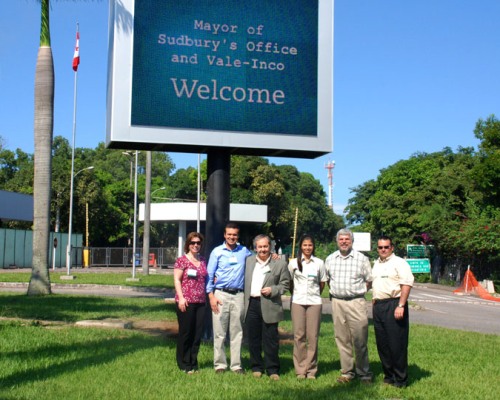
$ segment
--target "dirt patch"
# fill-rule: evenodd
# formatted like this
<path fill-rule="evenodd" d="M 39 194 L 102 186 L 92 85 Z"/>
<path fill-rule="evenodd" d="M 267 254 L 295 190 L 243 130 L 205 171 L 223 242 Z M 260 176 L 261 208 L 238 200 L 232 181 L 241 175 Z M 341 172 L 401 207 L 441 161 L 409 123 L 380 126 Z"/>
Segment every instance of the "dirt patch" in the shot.
<path fill-rule="evenodd" d="M 178 333 L 178 323 L 170 321 L 156 321 L 140 320 L 132 322 L 132 329 L 141 331 L 148 334 L 156 336 L 161 336 L 166 338 L 170 338 L 177 337 Z"/>
<path fill-rule="evenodd" d="M 161 336 L 167 338 L 173 338 L 177 337 L 178 333 L 178 323 L 170 321 L 154 321 L 140 320 L 132 322 L 132 329 L 142 331 L 142 332 L 156 336 Z M 280 344 L 293 344 L 293 333 L 288 332 L 279 327 Z"/>
<path fill-rule="evenodd" d="M 131 329 L 139 331 L 153 336 L 157 336 L 165 338 L 176 338 L 178 334 L 178 325 L 177 321 L 161 321 L 139 320 L 134 321 L 129 321 L 132 325 Z M 56 329 L 62 328 L 66 326 L 74 325 L 75 324 L 59 321 L 54 321 L 34 320 L 14 318 L 6 318 L 2 317 L 0 320 L 15 321 L 20 322 L 24 325 L 35 325 L 42 326 L 47 328 Z M 293 333 L 288 332 L 281 328 L 278 328 L 280 340 L 280 344 L 293 344 Z M 116 319 L 112 319 L 112 321 L 116 321 Z M 106 328 L 104 325 L 102 328 Z"/>
<path fill-rule="evenodd" d="M 280 344 L 289 344 L 293 345 L 294 341 L 293 342 L 294 337 L 293 333 L 288 332 L 281 328 L 278 328 L 279 336 L 280 340 Z"/>
<path fill-rule="evenodd" d="M 132 322 L 132 329 L 137 330 L 156 336 L 161 336 L 167 338 L 173 338 L 177 337 L 178 333 L 178 323 L 171 321 L 156 321 L 141 320 Z M 293 333 L 288 332 L 281 328 L 279 330 L 280 344 L 293 344 Z"/>

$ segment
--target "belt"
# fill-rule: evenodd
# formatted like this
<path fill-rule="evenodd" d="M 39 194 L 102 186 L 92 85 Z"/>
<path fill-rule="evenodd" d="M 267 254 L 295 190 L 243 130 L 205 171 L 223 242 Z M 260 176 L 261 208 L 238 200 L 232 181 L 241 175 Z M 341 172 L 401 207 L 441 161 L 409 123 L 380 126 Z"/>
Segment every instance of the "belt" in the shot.
<path fill-rule="evenodd" d="M 333 298 L 339 300 L 349 301 L 351 300 L 363 298 L 366 296 L 363 294 L 361 294 L 359 295 L 347 297 L 339 297 L 330 295 L 330 301 Z"/>
<path fill-rule="evenodd" d="M 243 291 L 243 289 L 233 288 L 216 288 L 216 289 L 221 291 L 227 293 L 234 295 L 238 293 L 244 292 Z"/>

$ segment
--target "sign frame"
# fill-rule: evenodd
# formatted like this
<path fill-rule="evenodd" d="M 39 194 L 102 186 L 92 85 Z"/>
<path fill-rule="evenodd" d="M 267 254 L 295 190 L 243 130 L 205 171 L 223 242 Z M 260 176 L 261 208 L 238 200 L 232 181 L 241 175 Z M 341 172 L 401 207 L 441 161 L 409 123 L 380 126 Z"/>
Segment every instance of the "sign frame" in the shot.
<path fill-rule="evenodd" d="M 131 115 L 134 39 L 134 9 L 136 0 L 110 0 L 110 5 L 107 104 L 106 145 L 110 148 L 200 153 L 205 153 L 212 149 L 226 148 L 233 154 L 307 158 L 315 158 L 333 151 L 333 28 L 334 0 L 316 0 L 318 9 L 317 46 L 318 57 L 313 64 L 317 69 L 317 96 L 316 135 L 289 134 L 276 132 L 240 131 L 209 129 L 197 129 L 159 126 L 137 126 L 131 124 Z"/>

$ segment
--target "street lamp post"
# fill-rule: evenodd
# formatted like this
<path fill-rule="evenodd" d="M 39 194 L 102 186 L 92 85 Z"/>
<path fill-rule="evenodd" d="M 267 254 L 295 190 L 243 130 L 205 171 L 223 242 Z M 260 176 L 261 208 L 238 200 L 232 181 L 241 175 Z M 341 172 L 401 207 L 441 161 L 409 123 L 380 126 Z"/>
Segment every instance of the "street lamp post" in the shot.
<path fill-rule="evenodd" d="M 162 187 L 160 188 L 159 188 L 155 190 L 151 193 L 151 199 L 153 199 L 154 192 L 155 193 L 158 191 L 165 190 L 166 188 L 167 187 Z"/>
<path fill-rule="evenodd" d="M 132 279 L 136 279 L 136 248 L 137 226 L 137 194 L 138 172 L 138 152 L 136 149 L 135 154 L 135 167 L 134 200 L 134 206 L 133 229 L 133 251 L 132 264 L 133 262 L 132 269 Z"/>
<path fill-rule="evenodd" d="M 144 214 L 143 237 L 143 250 L 142 271 L 144 275 L 149 275 L 149 268 L 150 240 L 150 226 L 151 204 L 154 194 L 158 191 L 167 189 L 166 187 L 162 187 L 155 190 L 151 193 L 151 158 L 150 156 L 151 152 L 147 152 L 148 155 L 146 167 L 146 182 L 145 201 Z M 153 267 L 155 264 L 153 261 Z"/>
<path fill-rule="evenodd" d="M 70 193 L 70 204 L 69 213 L 68 236 L 68 241 L 67 248 L 66 261 L 67 275 L 70 275 L 71 264 L 72 242 L 71 238 L 72 234 L 72 221 L 73 201 L 74 179 L 78 174 L 86 170 L 94 169 L 94 166 L 90 166 L 80 170 L 74 174 L 71 174 Z M 73 168 L 72 171 L 73 173 Z"/>
<path fill-rule="evenodd" d="M 130 158 L 130 186 L 132 186 L 133 166 L 133 160 L 134 159 Z M 133 155 L 128 152 L 122 152 L 122 154 L 127 156 L 132 157 L 132 156 Z"/>

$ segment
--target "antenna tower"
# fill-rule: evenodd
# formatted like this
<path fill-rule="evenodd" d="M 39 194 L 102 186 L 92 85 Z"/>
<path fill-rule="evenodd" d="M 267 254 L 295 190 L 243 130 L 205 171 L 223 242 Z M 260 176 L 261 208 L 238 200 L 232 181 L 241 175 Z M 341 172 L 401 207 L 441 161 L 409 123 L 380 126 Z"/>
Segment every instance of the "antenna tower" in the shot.
<path fill-rule="evenodd" d="M 325 165 L 325 169 L 329 170 L 328 171 L 328 187 L 329 185 L 328 192 L 328 205 L 333 211 L 333 170 L 335 166 L 335 161 L 328 161 Z"/>

